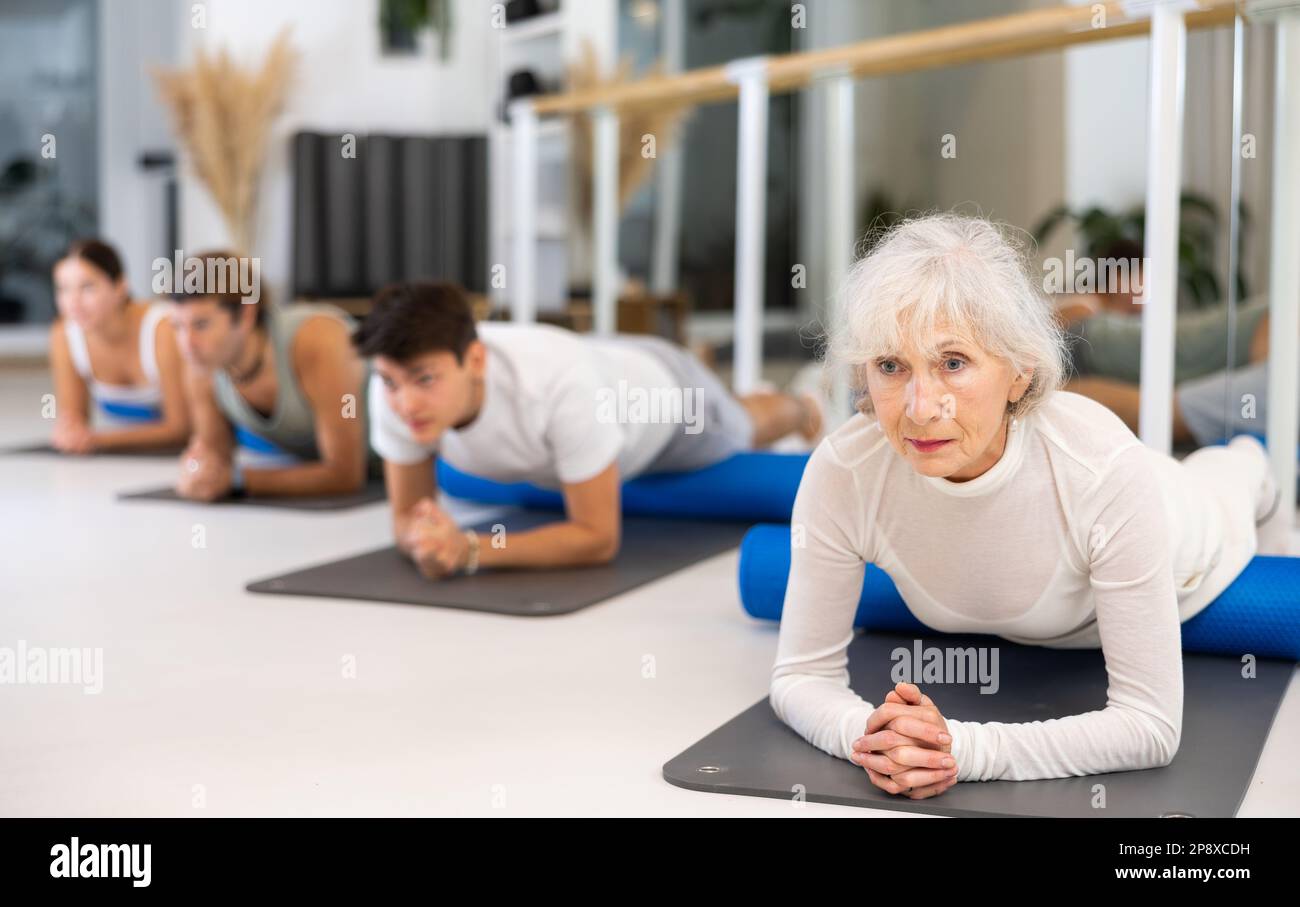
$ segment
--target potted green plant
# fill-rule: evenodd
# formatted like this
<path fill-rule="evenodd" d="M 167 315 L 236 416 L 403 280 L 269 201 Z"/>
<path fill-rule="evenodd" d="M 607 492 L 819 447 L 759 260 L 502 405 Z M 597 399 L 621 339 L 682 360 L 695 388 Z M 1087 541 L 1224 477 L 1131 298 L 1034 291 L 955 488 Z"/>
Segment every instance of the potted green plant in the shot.
<path fill-rule="evenodd" d="M 384 53 L 418 53 L 420 36 L 432 32 L 437 34 L 439 45 L 439 58 L 444 62 L 450 57 L 452 29 L 452 0 L 380 0 L 379 11 L 379 23 Z"/>
<path fill-rule="evenodd" d="M 1180 197 L 1178 252 L 1179 298 L 1195 309 L 1220 304 L 1224 297 L 1215 268 L 1220 219 L 1217 207 L 1206 196 L 1184 191 Z M 1040 247 L 1052 232 L 1062 224 L 1073 223 L 1078 231 L 1084 257 L 1101 258 L 1117 240 L 1131 240 L 1144 245 L 1145 227 L 1145 208 L 1135 206 L 1123 211 L 1113 211 L 1097 206 L 1075 209 L 1063 204 L 1049 211 L 1031 231 Z M 1236 297 L 1239 302 L 1247 296 L 1247 283 L 1239 264 L 1236 275 Z M 1239 209 L 1241 228 L 1239 238 L 1244 236 L 1248 222 L 1248 212 L 1243 204 Z"/>

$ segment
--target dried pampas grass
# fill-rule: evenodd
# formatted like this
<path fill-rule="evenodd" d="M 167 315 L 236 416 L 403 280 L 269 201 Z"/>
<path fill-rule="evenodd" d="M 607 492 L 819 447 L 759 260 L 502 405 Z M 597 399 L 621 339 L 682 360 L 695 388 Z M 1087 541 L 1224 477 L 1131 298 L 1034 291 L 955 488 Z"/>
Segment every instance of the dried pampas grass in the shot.
<path fill-rule="evenodd" d="M 689 111 L 688 104 L 665 102 L 652 106 L 639 106 L 619 110 L 618 147 L 618 203 L 621 210 L 651 174 L 657 158 L 647 157 L 642 154 L 643 136 L 654 135 L 656 155 L 676 141 Z M 585 226 L 591 223 L 593 199 L 593 118 L 585 112 L 573 115 L 573 148 L 578 214 Z M 568 91 L 583 91 L 631 82 L 632 61 L 624 56 L 613 77 L 602 77 L 596 52 L 589 40 L 583 39 L 580 58 L 568 67 Z M 643 78 L 661 75 L 662 66 L 657 63 Z"/>
<path fill-rule="evenodd" d="M 196 173 L 217 204 L 236 250 L 244 255 L 252 252 L 258 187 L 271 125 L 282 107 L 295 59 L 286 28 L 279 33 L 259 68 L 239 66 L 224 48 L 212 54 L 198 48 L 191 69 L 155 70 L 153 74 L 160 96 L 171 112 L 174 130 Z"/>

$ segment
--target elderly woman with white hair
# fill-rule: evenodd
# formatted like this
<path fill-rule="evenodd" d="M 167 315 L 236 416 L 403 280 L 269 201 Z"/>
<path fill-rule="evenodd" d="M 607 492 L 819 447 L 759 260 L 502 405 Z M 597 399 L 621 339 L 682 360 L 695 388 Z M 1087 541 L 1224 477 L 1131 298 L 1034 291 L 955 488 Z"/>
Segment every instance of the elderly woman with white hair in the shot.
<path fill-rule="evenodd" d="M 942 213 L 905 221 L 854 266 L 842 289 L 842 322 L 832 330 L 828 360 L 850 369 L 862 394 L 856 415 L 822 441 L 810 458 L 792 513 L 805 541 L 794 549 L 770 694 L 777 716 L 816 747 L 863 767 L 876 787 L 917 799 L 941 794 L 957 781 L 1032 780 L 1140 769 L 1169 764 L 1180 744 L 1183 699 L 1180 624 L 1198 613 L 1233 581 L 1257 551 L 1257 526 L 1279 506 L 1263 447 L 1247 435 L 1180 461 L 1145 447 L 1115 414 L 1090 399 L 1063 391 L 1064 344 L 1049 303 L 1035 285 L 1024 254 L 989 221 Z M 912 684 L 900 684 L 873 706 L 850 689 L 846 655 L 867 562 L 890 575 L 909 609 L 926 626 L 942 632 L 995 634 L 1016 643 L 1067 648 L 1102 648 L 1110 681 L 1105 709 L 1050 720 L 1013 723 L 956 721 Z"/>

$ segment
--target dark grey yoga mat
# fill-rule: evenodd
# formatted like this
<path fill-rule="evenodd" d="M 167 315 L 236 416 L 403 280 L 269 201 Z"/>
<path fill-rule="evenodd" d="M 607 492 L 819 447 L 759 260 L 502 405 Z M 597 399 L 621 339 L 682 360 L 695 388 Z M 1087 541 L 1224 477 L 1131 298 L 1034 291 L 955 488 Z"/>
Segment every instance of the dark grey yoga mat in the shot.
<path fill-rule="evenodd" d="M 235 496 L 220 499 L 212 503 L 223 506 L 236 505 L 306 511 L 329 511 L 342 510 L 383 501 L 386 495 L 383 479 L 372 479 L 359 491 L 351 494 L 311 497 Z M 125 501 L 168 501 L 192 504 L 196 506 L 211 506 L 198 502 L 193 502 L 181 497 L 171 486 L 119 494 L 117 499 Z"/>
<path fill-rule="evenodd" d="M 1184 714 L 1180 749 L 1168 767 L 1040 781 L 961 782 L 939 796 L 917 801 L 886 793 L 873 785 L 862 768 L 814 748 L 775 716 L 767 698 L 745 711 L 664 765 L 663 777 L 676 786 L 707 792 L 793 799 L 797 790 L 809 801 L 948 816 L 1095 817 L 1234 816 L 1243 799 L 1295 664 L 1277 659 L 1259 659 L 1255 679 L 1242 678 L 1242 664 L 1237 657 L 1184 653 Z M 938 635 L 922 639 L 926 647 L 997 647 L 999 688 L 995 694 L 980 694 L 978 684 L 919 684 L 945 714 L 959 720 L 1014 723 L 1043 720 L 1100 709 L 1106 705 L 1106 673 L 1101 650 L 1064 650 L 1015 645 L 993 636 Z M 857 636 L 848 649 L 853 687 L 875 705 L 893 688 L 891 652 L 901 646 L 911 651 L 916 637 L 907 634 L 869 633 Z M 1104 784 L 1106 808 L 1093 808 L 1094 785 Z"/>
<path fill-rule="evenodd" d="M 472 576 L 458 576 L 429 581 L 393 546 L 248 584 L 250 592 L 351 599 L 457 608 L 520 616 L 548 616 L 570 613 L 622 593 L 739 545 L 748 527 L 745 523 L 624 517 L 620 554 L 609 564 L 579 568 L 488 570 Z M 510 533 L 557 521 L 555 514 L 512 510 L 499 520 L 474 527 L 488 533 L 494 524 L 505 526 L 507 544 Z"/>
<path fill-rule="evenodd" d="M 69 459 L 105 457 L 148 458 L 178 458 L 183 448 L 165 448 L 138 450 L 112 449 L 100 450 L 86 455 L 64 454 L 47 442 L 35 442 L 30 444 L 2 449 L 0 453 L 13 455 L 28 454 L 49 454 L 67 457 Z"/>

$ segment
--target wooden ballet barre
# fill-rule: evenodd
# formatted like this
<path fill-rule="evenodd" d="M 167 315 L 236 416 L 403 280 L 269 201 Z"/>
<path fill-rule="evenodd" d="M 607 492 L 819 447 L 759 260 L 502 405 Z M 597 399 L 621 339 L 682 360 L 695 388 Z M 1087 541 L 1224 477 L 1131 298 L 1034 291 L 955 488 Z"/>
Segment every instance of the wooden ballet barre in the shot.
<path fill-rule="evenodd" d="M 847 72 L 856 77 L 887 75 L 1016 56 L 1092 42 L 1147 34 L 1150 28 L 1150 18 L 1127 16 L 1120 2 L 1108 2 L 1106 6 L 1106 28 L 1092 28 L 1092 5 L 1057 7 L 874 39 L 841 47 L 773 56 L 768 59 L 768 89 L 775 93 L 794 91 L 810 84 L 822 73 Z M 725 66 L 713 66 L 675 75 L 660 75 L 625 84 L 538 97 L 533 105 L 538 116 L 572 114 L 596 107 L 626 108 L 667 103 L 697 105 L 735 99 L 738 89 Z M 1187 13 L 1185 20 L 1188 30 L 1228 25 L 1241 10 L 1239 0 L 1197 0 L 1201 9 Z"/>

